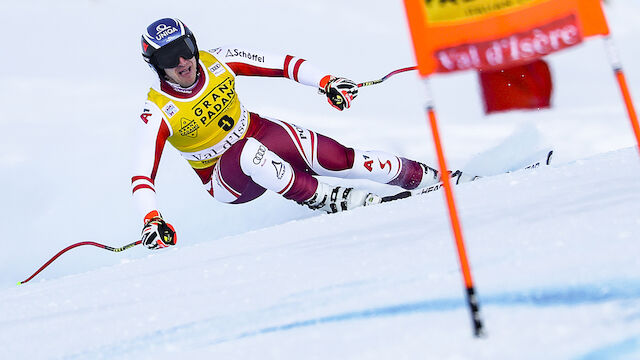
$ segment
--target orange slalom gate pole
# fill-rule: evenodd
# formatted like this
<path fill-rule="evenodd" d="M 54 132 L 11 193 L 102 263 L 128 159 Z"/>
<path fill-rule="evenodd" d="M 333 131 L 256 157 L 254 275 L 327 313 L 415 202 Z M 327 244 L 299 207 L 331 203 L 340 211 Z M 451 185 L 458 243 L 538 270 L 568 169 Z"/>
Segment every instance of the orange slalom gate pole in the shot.
<path fill-rule="evenodd" d="M 612 40 L 608 35 L 604 40 L 609 55 L 609 59 L 621 92 L 636 140 L 638 147 L 639 152 L 640 150 L 640 127 L 637 116 L 622 68 L 622 65 Z"/>
<path fill-rule="evenodd" d="M 613 69 L 620 88 L 626 107 L 627 111 L 635 136 L 639 151 L 640 151 L 640 124 L 639 126 L 637 115 L 634 108 L 629 90 L 627 86 L 625 77 L 623 72 L 621 68 L 617 69 Z"/>
<path fill-rule="evenodd" d="M 465 286 L 468 306 L 471 314 L 474 336 L 479 337 L 483 335 L 483 324 L 479 312 L 479 304 L 477 298 L 469 264 L 467 257 L 463 236 L 459 219 L 453 195 L 452 187 L 448 176 L 441 176 L 448 207 L 450 220 L 455 239 Z M 446 162 L 437 124 L 435 111 L 433 101 L 429 93 L 427 101 L 426 109 L 432 131 L 433 138 L 436 150 L 441 174 L 448 174 Z M 425 78 L 425 85 L 428 85 L 428 80 Z"/>
<path fill-rule="evenodd" d="M 616 80 L 618 78 L 618 84 L 622 93 L 622 97 L 624 98 L 624 102 L 627 108 L 627 112 L 629 115 L 629 119 L 631 122 L 631 127 L 633 127 L 633 132 L 636 136 L 636 141 L 638 144 L 638 148 L 640 151 L 640 125 L 638 125 L 638 116 L 636 115 L 636 111 L 633 106 L 633 102 L 631 100 L 631 95 L 627 86 L 627 82 L 621 69 L 615 69 Z"/>

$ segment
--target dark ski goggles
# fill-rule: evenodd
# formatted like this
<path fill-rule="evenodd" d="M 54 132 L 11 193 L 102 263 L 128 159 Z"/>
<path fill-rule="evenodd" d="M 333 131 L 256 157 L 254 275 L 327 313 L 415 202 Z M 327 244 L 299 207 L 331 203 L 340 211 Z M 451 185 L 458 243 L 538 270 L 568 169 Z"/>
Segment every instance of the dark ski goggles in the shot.
<path fill-rule="evenodd" d="M 153 54 L 152 59 L 159 68 L 164 69 L 177 67 L 180 62 L 180 57 L 188 60 L 195 56 L 197 50 L 194 41 L 189 36 L 185 36 L 178 39 L 159 49 Z"/>

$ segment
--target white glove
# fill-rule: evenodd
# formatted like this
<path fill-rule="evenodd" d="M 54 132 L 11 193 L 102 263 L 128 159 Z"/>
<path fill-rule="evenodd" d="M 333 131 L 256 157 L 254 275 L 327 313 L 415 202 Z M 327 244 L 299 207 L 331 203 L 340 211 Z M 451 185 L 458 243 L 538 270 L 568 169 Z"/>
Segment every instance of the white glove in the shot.
<path fill-rule="evenodd" d="M 358 86 L 354 81 L 344 78 L 327 75 L 320 82 L 320 87 L 319 91 L 327 96 L 329 103 L 335 108 L 341 111 L 350 107 L 352 101 L 357 97 L 358 91 Z"/>
<path fill-rule="evenodd" d="M 152 250 L 165 248 L 176 244 L 177 236 L 174 227 L 170 224 L 165 222 L 157 211 L 153 211 L 145 217 L 145 224 L 142 231 L 141 240 L 143 245 Z"/>

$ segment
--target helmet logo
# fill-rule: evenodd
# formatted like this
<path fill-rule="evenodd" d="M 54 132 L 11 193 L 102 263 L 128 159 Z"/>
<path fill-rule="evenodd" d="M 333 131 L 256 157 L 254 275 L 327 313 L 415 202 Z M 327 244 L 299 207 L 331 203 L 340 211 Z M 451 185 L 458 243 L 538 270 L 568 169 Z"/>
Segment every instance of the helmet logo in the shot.
<path fill-rule="evenodd" d="M 174 27 L 170 27 L 165 24 L 161 24 L 156 27 L 157 34 L 156 32 L 156 34 L 155 39 L 159 41 L 168 36 L 178 31 L 178 29 Z"/>

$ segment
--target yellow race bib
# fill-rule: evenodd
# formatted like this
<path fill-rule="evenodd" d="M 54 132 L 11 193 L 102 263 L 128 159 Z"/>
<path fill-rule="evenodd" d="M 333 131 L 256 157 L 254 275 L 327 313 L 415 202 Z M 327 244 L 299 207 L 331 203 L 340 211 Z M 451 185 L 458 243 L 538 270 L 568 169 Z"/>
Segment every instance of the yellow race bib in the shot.
<path fill-rule="evenodd" d="M 148 99 L 157 105 L 170 125 L 172 133 L 168 140 L 196 170 L 214 165 L 222 153 L 246 134 L 249 122 L 249 114 L 240 103 L 235 90 L 235 75 L 208 52 L 200 51 L 200 61 L 205 73 L 205 83 L 202 89 L 193 97 L 186 99 L 178 98 L 152 88 L 148 94 Z"/>

